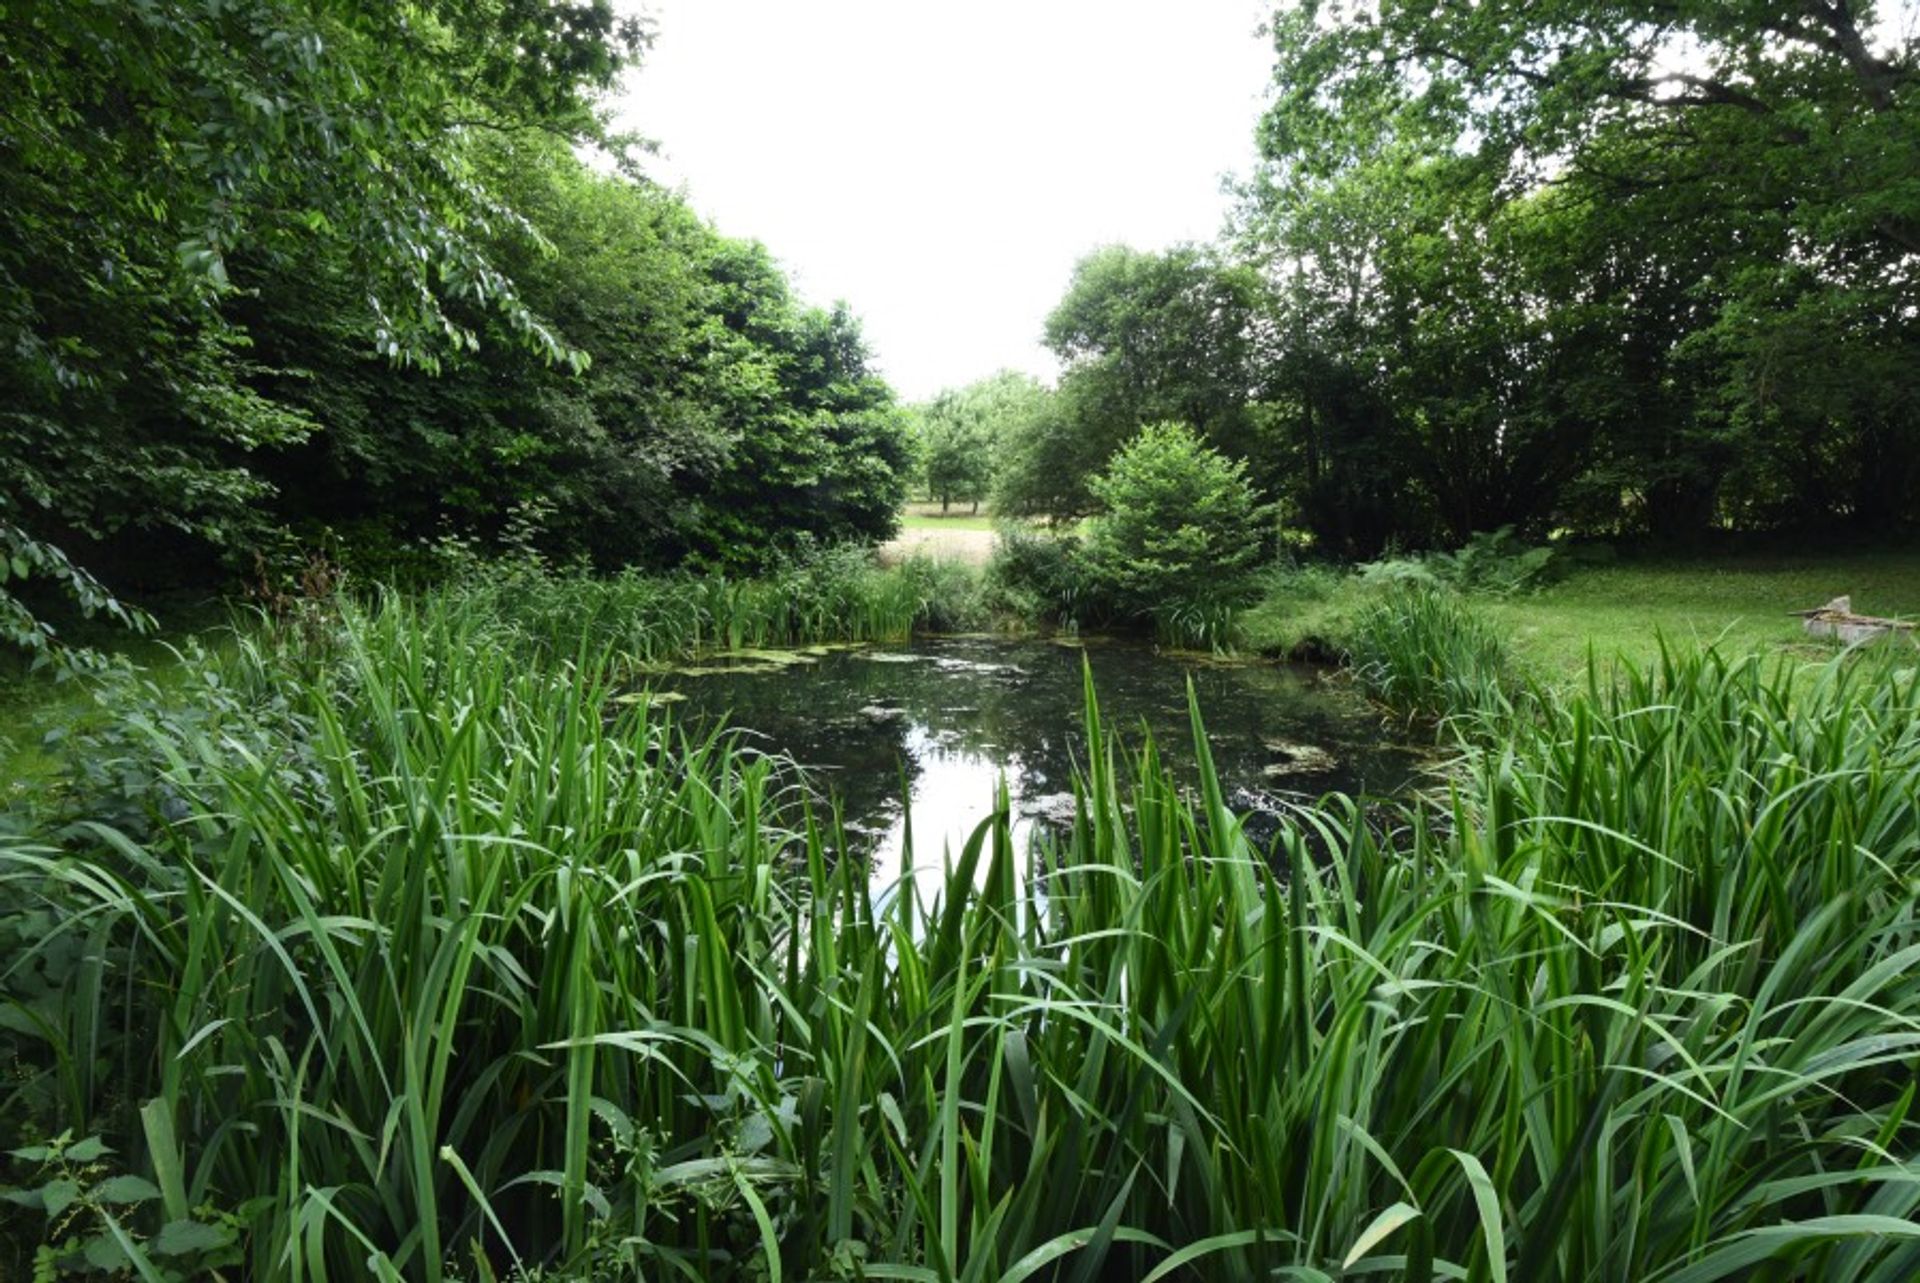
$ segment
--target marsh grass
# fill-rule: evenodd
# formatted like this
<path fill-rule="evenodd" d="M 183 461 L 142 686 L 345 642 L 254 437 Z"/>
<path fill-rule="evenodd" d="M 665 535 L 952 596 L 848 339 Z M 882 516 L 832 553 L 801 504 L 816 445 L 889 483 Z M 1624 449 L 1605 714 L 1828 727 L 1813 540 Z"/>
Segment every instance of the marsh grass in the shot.
<path fill-rule="evenodd" d="M 1076 822 L 1030 853 L 1013 849 L 1004 798 L 990 799 L 935 901 L 876 893 L 826 816 L 776 794 L 769 765 L 721 737 L 696 740 L 610 701 L 608 632 L 555 616 L 549 663 L 527 663 L 521 629 L 488 601 L 389 602 L 344 612 L 324 654 L 245 643 L 202 663 L 191 713 L 129 693 L 100 772 L 64 824 L 0 843 L 0 1048 L 13 1067 L 0 1107 L 10 1126 L 102 1134 L 165 1198 L 119 1228 L 144 1262 L 166 1268 L 153 1236 L 162 1218 L 238 1215 L 250 1278 L 494 1278 L 520 1263 L 549 1277 L 972 1280 L 1064 1279 L 1907 1280 L 1920 1270 L 1914 1068 L 1920 1049 L 1920 687 L 1910 671 L 1836 663 L 1808 685 L 1753 661 L 1684 653 L 1558 699 L 1472 746 L 1447 799 L 1376 822 L 1338 797 L 1299 813 L 1270 851 L 1255 849 L 1224 803 L 1196 707 L 1197 793 L 1176 787 L 1150 742 L 1126 748 L 1104 729 L 1090 688 Z"/>
<path fill-rule="evenodd" d="M 523 642 L 553 658 L 566 658 L 582 647 L 640 665 L 692 658 L 711 653 L 825 642 L 905 641 L 926 614 L 945 607 L 939 590 L 952 588 L 940 567 L 923 557 L 883 568 L 862 553 L 829 554 L 754 578 L 733 578 L 721 574 L 623 575 L 609 579 L 531 568 L 481 573 L 447 597 L 484 618 L 512 624 Z"/>
<path fill-rule="evenodd" d="M 1503 725 L 1515 717 L 1514 701 L 1524 685 L 1506 645 L 1462 597 L 1447 588 L 1414 583 L 1392 587 L 1362 610 L 1354 624 L 1348 662 L 1363 687 L 1379 702 L 1404 715 L 1433 719 L 1498 719 Z"/>

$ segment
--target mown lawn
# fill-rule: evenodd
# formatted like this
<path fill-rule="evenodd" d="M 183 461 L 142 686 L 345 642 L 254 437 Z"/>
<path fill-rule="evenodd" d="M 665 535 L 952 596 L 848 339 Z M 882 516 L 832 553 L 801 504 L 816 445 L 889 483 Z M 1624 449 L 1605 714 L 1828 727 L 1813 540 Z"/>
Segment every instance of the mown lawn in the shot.
<path fill-rule="evenodd" d="M 1856 612 L 1885 616 L 1920 617 L 1920 549 L 1863 553 L 1717 557 L 1631 562 L 1582 569 L 1534 594 L 1483 603 L 1484 614 L 1509 637 L 1517 652 L 1547 676 L 1575 675 L 1584 668 L 1589 648 L 1603 659 L 1616 654 L 1641 663 L 1657 657 L 1661 638 L 1673 642 L 1716 642 L 1735 651 L 1767 653 L 1826 653 L 1830 643 L 1810 641 L 1791 612 L 1817 606 L 1838 595 L 1851 594 Z"/>
<path fill-rule="evenodd" d="M 1536 674 L 1551 680 L 1574 679 L 1584 670 L 1590 649 L 1603 663 L 1616 655 L 1642 665 L 1657 658 L 1662 640 L 1685 644 L 1716 642 L 1728 651 L 1788 655 L 1827 654 L 1829 643 L 1809 641 L 1791 612 L 1822 604 L 1836 595 L 1851 594 L 1856 611 L 1883 616 L 1920 617 L 1920 548 L 1873 551 L 1629 558 L 1610 565 L 1581 567 L 1535 592 L 1503 597 L 1475 593 L 1471 602 Z M 1308 638 L 1342 646 L 1355 616 L 1373 591 L 1355 577 L 1327 571 L 1276 580 L 1273 591 L 1243 618 L 1249 646 L 1267 653 L 1285 653 Z"/>
<path fill-rule="evenodd" d="M 931 512 L 922 510 L 924 505 L 915 505 L 902 514 L 901 525 L 903 530 L 966 530 L 989 531 L 994 528 L 994 519 L 990 514 L 983 512 L 977 515 L 970 514 L 965 507 L 956 507 L 946 516 L 940 515 L 935 504 Z"/>

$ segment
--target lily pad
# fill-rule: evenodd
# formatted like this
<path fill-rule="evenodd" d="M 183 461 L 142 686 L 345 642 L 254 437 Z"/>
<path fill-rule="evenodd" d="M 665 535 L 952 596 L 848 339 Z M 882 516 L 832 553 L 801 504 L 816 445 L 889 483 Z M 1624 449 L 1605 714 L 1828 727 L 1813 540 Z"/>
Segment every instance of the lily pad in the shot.
<path fill-rule="evenodd" d="M 708 655 L 707 660 L 746 661 L 754 665 L 772 665 L 778 667 L 814 664 L 819 658 L 802 650 L 742 649 Z"/>
<path fill-rule="evenodd" d="M 676 691 L 650 691 L 644 690 L 625 693 L 614 697 L 612 702 L 619 705 L 653 707 L 668 705 L 685 701 L 688 697 L 685 693 Z"/>
<path fill-rule="evenodd" d="M 755 663 L 724 666 L 705 664 L 675 667 L 668 670 L 671 674 L 682 677 L 698 677 L 738 675 L 759 675 L 784 671 L 789 665 L 777 663 Z"/>

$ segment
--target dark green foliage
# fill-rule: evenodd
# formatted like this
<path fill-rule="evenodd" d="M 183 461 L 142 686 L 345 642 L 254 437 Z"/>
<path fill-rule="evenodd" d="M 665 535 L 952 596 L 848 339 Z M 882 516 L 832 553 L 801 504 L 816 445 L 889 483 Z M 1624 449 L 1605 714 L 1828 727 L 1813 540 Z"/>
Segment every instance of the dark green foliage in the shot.
<path fill-rule="evenodd" d="M 764 567 L 791 553 L 847 541 L 870 542 L 890 532 L 907 480 L 905 429 L 885 385 L 870 373 L 857 324 L 847 313 L 802 307 L 764 247 L 719 237 L 676 198 L 642 184 L 592 175 L 561 148 L 521 141 L 499 147 L 491 158 L 500 185 L 556 248 L 553 257 L 519 263 L 530 299 L 594 359 L 583 372 L 551 367 L 498 341 L 428 377 L 399 372 L 369 358 L 325 320 L 324 295 L 294 280 L 268 294 L 314 301 L 258 317 L 259 344 L 288 369 L 274 391 L 333 427 L 300 448 L 271 454 L 259 463 L 279 484 L 284 519 L 298 530 L 335 529 L 352 549 L 398 549 L 449 529 L 496 543 L 517 514 L 532 525 L 531 540 L 554 560 L 658 567 L 691 560 L 732 569 Z"/>
<path fill-rule="evenodd" d="M 1089 484 L 1103 511 L 1090 524 L 1085 550 L 1087 572 L 1127 613 L 1154 618 L 1166 634 L 1224 643 L 1223 621 L 1235 606 L 1246 604 L 1253 588 L 1251 572 L 1267 550 L 1267 509 L 1258 504 L 1243 463 L 1230 460 L 1206 445 L 1185 424 L 1149 424 L 1115 455 L 1109 467 Z"/>
<path fill-rule="evenodd" d="M 1376 7 L 1310 3 L 1275 14 L 1276 96 L 1260 127 L 1266 167 L 1250 187 L 1241 242 L 1277 277 L 1282 354 L 1267 385 L 1281 433 L 1295 445 L 1294 499 L 1303 520 L 1337 550 L 1372 556 L 1388 544 L 1456 543 L 1497 525 L 1690 538 L 1712 527 L 1903 530 L 1920 510 L 1915 370 L 1920 370 L 1920 300 L 1912 267 L 1920 236 L 1920 48 L 1911 22 L 1879 24 L 1889 5 L 1686 2 L 1417 4 L 1391 0 Z"/>
<path fill-rule="evenodd" d="M 99 666 L 99 656 L 87 648 L 69 646 L 45 619 L 37 616 L 21 598 L 36 591 L 56 594 L 85 618 L 101 616 L 132 631 L 146 631 L 153 623 L 145 613 L 120 602 L 83 568 L 73 564 L 60 549 L 32 537 L 12 523 L 0 519 L 0 643 L 31 656 L 31 669 L 52 666 L 59 673 Z"/>
<path fill-rule="evenodd" d="M 515 528 L 553 557 L 610 566 L 698 561 L 748 567 L 814 546 L 884 537 L 904 492 L 904 430 L 849 315 L 801 307 L 765 249 L 722 239 L 675 198 L 634 177 L 599 177 L 574 156 L 573 145 L 605 138 L 593 104 L 645 44 L 645 30 L 604 1 L 481 4 L 162 0 L 119 6 L 60 1 L 18 8 L 0 35 L 0 483 L 0 520 L 125 586 L 209 581 L 324 544 L 348 564 L 385 576 L 419 567 L 418 541 L 449 533 L 494 542 Z M 9 614 L 25 606 L 0 587 Z"/>
<path fill-rule="evenodd" d="M 1045 533 L 1008 523 L 998 530 L 995 549 L 985 574 L 991 590 L 1021 619 L 1058 625 L 1072 630 L 1101 627 L 1111 621 L 1117 609 L 1110 592 L 1094 579 L 1086 563 L 1082 541 L 1077 536 Z"/>
<path fill-rule="evenodd" d="M 1570 553 L 1552 545 L 1527 545 L 1509 526 L 1476 535 L 1456 550 L 1395 557 L 1361 565 L 1357 570 L 1362 580 L 1374 583 L 1413 583 L 1448 586 L 1454 589 L 1505 596 L 1537 589 L 1554 580 L 1572 558 Z M 1580 555 L 1591 558 L 1605 556 L 1606 545 L 1585 545 Z"/>

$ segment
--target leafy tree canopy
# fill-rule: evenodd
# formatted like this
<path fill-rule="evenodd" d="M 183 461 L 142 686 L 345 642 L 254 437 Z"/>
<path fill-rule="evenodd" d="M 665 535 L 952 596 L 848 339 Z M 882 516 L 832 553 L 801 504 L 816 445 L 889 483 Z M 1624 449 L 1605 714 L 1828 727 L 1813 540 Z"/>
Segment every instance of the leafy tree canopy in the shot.
<path fill-rule="evenodd" d="M 1012 371 L 1003 371 L 960 389 L 943 391 L 919 411 L 923 474 L 929 494 L 941 501 L 943 509 L 955 500 L 976 505 L 989 493 L 1002 454 L 1013 440 L 1030 431 L 1044 410 L 1048 391 L 1034 378 Z"/>
<path fill-rule="evenodd" d="M 752 563 L 811 542 L 876 538 L 889 528 L 904 487 L 905 447 L 890 391 L 872 373 L 853 317 L 801 306 L 764 248 L 723 239 L 627 164 L 622 178 L 592 174 L 575 155 L 583 143 L 626 155 L 595 104 L 644 50 L 649 32 L 605 0 L 409 0 L 140 0 L 123 6 L 59 0 L 10 8 L 0 33 L 0 462 L 0 521 L 44 568 L 63 544 L 111 581 L 249 565 L 255 555 L 333 535 L 347 558 L 387 570 L 413 541 L 449 532 L 492 538 L 512 522 L 554 554 L 612 565 L 702 559 Z M 1 607 L 28 619 L 14 580 Z"/>
<path fill-rule="evenodd" d="M 1877 529 L 1901 523 L 1920 501 L 1913 402 L 1920 363 L 1920 92 L 1914 30 L 1890 37 L 1879 7 L 1847 0 L 1688 2 L 1417 4 L 1328 0 L 1275 14 L 1276 96 L 1259 132 L 1267 162 L 1249 188 L 1241 245 L 1276 283 L 1279 347 L 1262 394 L 1293 463 L 1292 497 L 1314 529 L 1362 550 L 1392 539 L 1456 538 L 1504 524 L 1687 533 L 1714 524 L 1754 527 L 1839 518 Z M 1383 469 L 1397 481 L 1391 500 L 1368 479 Z"/>

